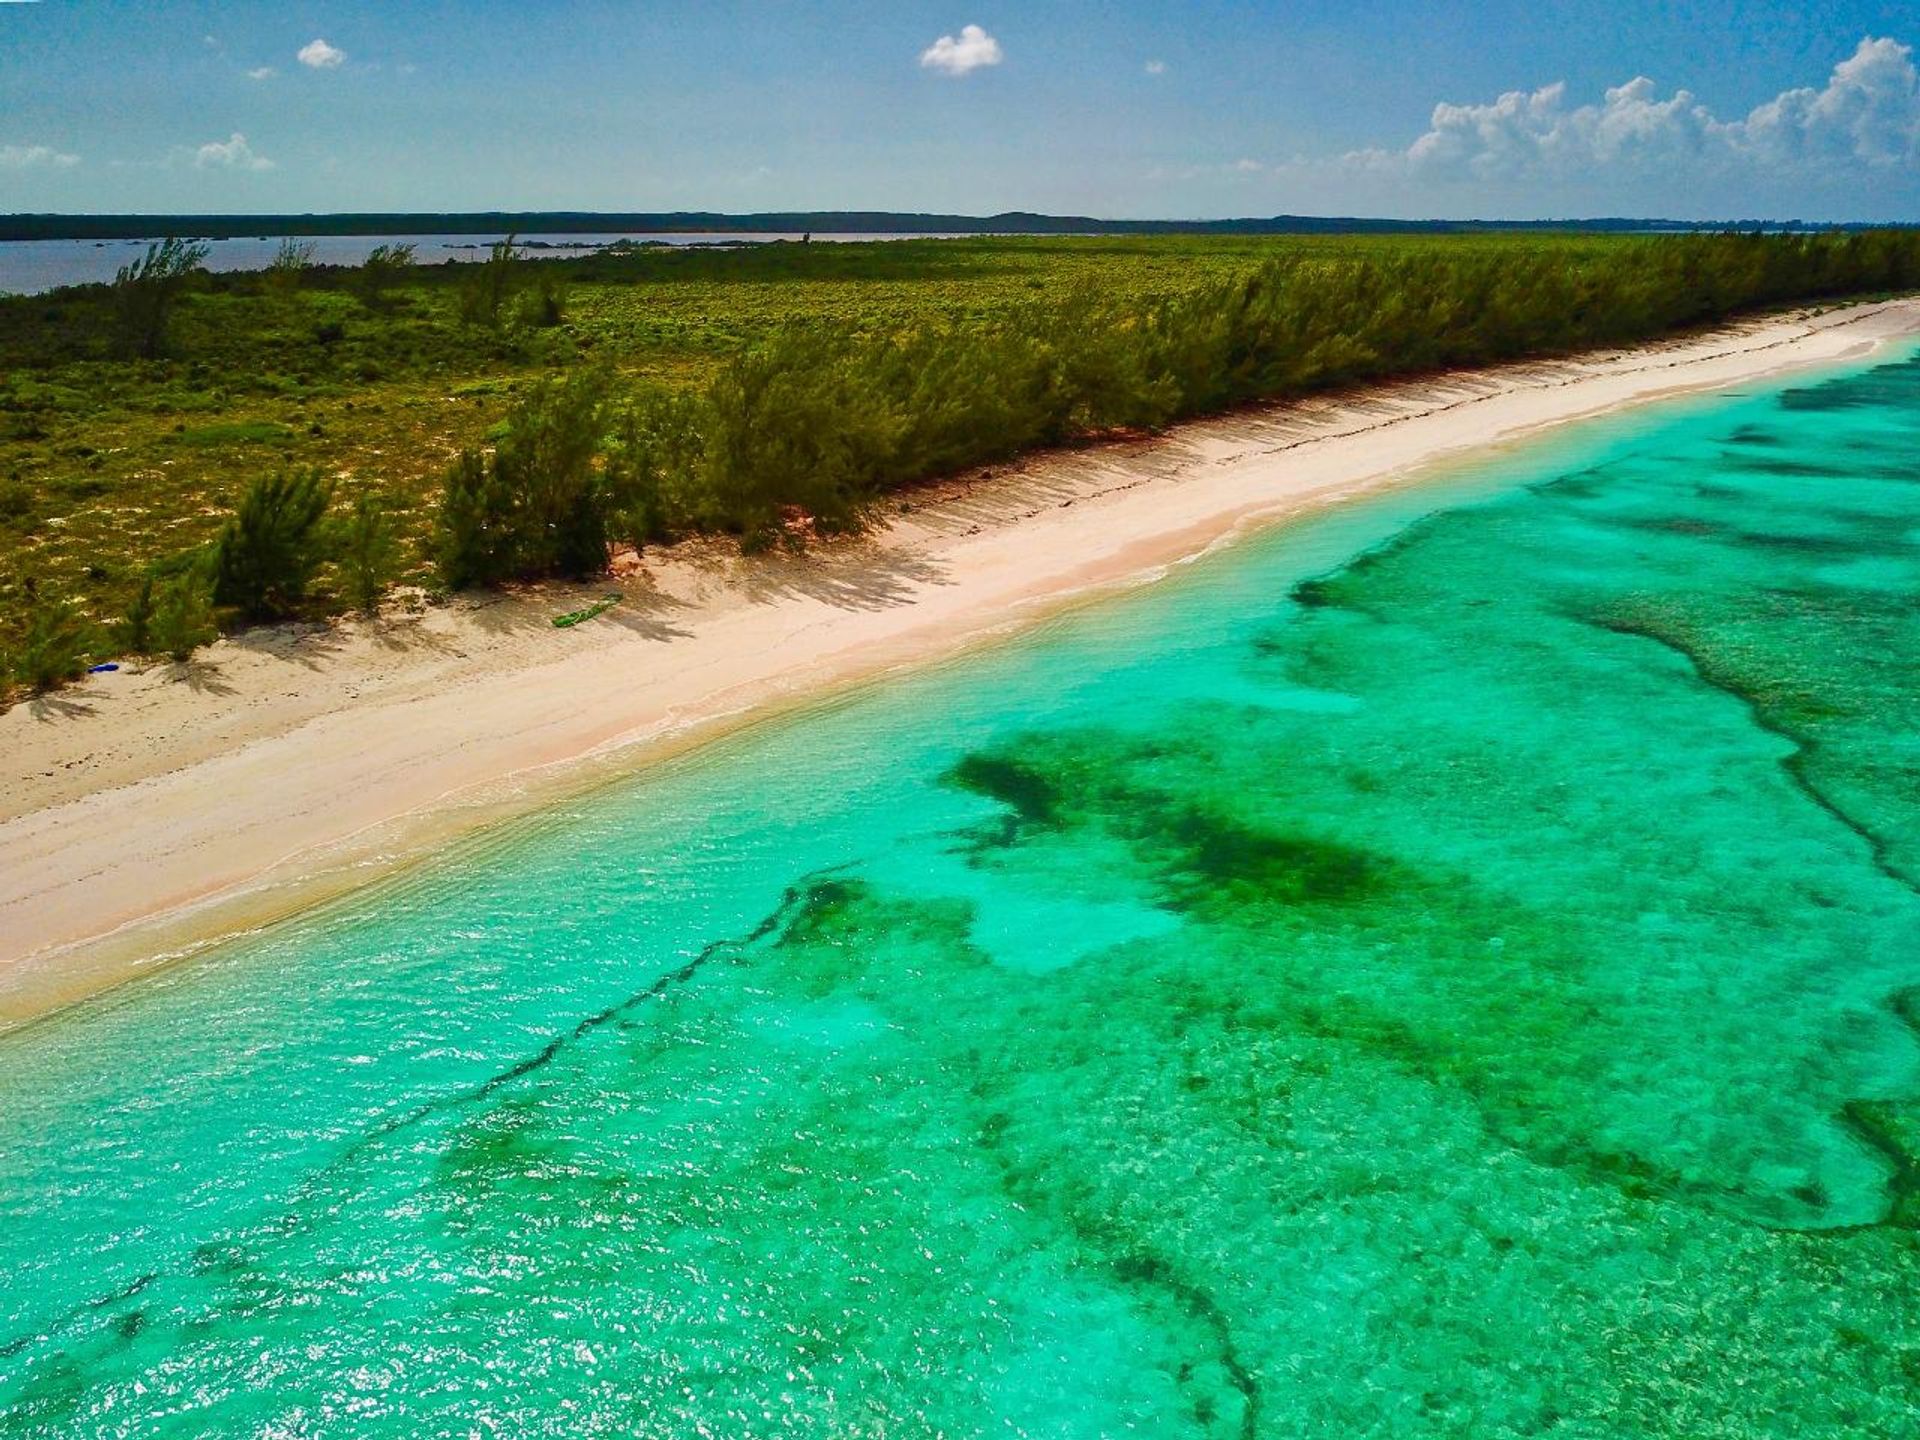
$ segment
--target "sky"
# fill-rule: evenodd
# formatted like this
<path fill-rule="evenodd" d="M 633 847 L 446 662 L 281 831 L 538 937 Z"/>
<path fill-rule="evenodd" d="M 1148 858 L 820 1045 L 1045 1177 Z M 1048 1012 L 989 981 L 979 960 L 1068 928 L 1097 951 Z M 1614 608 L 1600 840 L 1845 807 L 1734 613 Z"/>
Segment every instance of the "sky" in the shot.
<path fill-rule="evenodd" d="M 0 0 L 0 212 L 451 210 L 880 209 L 988 214 L 1013 209 L 1140 219 L 1301 214 L 1468 218 L 1629 217 L 1920 220 L 1920 5 L 1828 0 L 1426 0 L 1056 0 L 860 0 L 424 0 L 318 3 Z"/>

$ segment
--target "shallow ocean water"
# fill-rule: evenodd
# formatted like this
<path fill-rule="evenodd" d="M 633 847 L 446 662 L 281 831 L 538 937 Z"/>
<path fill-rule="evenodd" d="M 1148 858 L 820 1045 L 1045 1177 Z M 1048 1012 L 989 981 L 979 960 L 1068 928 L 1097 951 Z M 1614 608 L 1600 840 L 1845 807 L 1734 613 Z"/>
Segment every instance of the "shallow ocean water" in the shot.
<path fill-rule="evenodd" d="M 1915 1432 L 1920 1382 L 1920 359 L 1616 419 L 1476 463 L 1428 487 L 1254 539 L 959 662 L 837 698 L 478 841 L 375 889 L 0 1041 L 0 1436 L 1896 1436 Z"/>

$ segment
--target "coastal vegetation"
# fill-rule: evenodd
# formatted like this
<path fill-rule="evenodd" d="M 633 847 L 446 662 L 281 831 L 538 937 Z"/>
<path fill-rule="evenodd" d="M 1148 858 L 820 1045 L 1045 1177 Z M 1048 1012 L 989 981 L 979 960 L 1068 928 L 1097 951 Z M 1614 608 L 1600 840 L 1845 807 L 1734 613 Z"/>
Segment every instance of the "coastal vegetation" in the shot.
<path fill-rule="evenodd" d="M 150 360 L 161 354 L 166 344 L 168 323 L 181 292 L 206 259 L 209 247 L 173 237 L 150 245 L 143 256 L 120 268 L 111 286 L 119 343 L 125 356 Z M 287 245 L 269 270 L 268 283 L 277 283 L 286 270 Z"/>
<path fill-rule="evenodd" d="M 332 490 L 316 470 L 265 476 L 250 488 L 213 548 L 213 599 L 249 622 L 271 621 L 296 615 L 329 548 L 324 526 Z"/>
<path fill-rule="evenodd" d="M 1920 232 L 1810 234 L 995 238 L 717 250 L 614 249 L 573 260 L 531 260 L 503 245 L 477 265 L 421 264 L 410 246 L 384 246 L 358 268 L 318 266 L 294 243 L 266 273 L 206 275 L 194 244 L 159 243 L 111 284 L 0 300 L 0 646 L 16 688 L 46 688 L 113 652 L 187 654 L 214 626 L 371 607 L 396 579 L 435 590 L 603 570 L 614 548 L 715 531 L 757 548 L 861 529 L 906 485 L 1033 449 L 1146 430 L 1242 404 L 1404 375 L 1635 342 L 1766 307 L 1920 287 Z"/>

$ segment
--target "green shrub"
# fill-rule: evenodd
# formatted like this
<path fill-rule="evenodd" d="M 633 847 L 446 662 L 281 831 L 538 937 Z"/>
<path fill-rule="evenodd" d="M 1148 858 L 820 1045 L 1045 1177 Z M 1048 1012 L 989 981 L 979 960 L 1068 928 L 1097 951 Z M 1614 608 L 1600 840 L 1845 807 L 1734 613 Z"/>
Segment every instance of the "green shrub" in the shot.
<path fill-rule="evenodd" d="M 522 497 L 524 519 L 522 573 L 588 575 L 605 568 L 607 554 L 605 503 L 595 461 L 605 434 L 607 378 L 598 371 L 584 371 L 564 380 L 539 382 L 515 408 L 493 457 L 506 483 Z"/>
<path fill-rule="evenodd" d="M 150 625 L 150 649 L 144 653 L 162 654 L 177 663 L 184 663 L 201 646 L 212 643 L 218 633 L 214 618 L 211 580 L 205 563 L 194 563 L 160 584 Z"/>
<path fill-rule="evenodd" d="M 495 584 L 515 577 L 518 560 L 520 520 L 517 499 L 503 482 L 490 456 L 469 448 L 458 455 L 446 474 L 435 525 L 434 560 L 443 582 L 451 590 Z"/>
<path fill-rule="evenodd" d="M 384 506 L 373 496 L 363 492 L 355 497 L 353 507 L 340 529 L 336 562 L 340 573 L 346 598 L 364 614 L 372 615 L 398 572 L 400 553 L 394 528 Z"/>
<path fill-rule="evenodd" d="M 702 475 L 715 518 L 751 548 L 761 547 L 783 534 L 788 510 L 803 511 L 823 534 L 858 530 L 888 475 L 889 460 L 905 427 L 893 400 L 857 347 L 809 327 L 780 334 L 773 343 L 726 366 L 707 393 Z"/>
<path fill-rule="evenodd" d="M 264 271 L 264 280 L 268 288 L 284 293 L 290 293 L 298 289 L 306 272 L 312 265 L 316 247 L 312 242 L 300 242 L 291 237 L 283 237 L 273 258 Z"/>
<path fill-rule="evenodd" d="M 216 604 L 234 607 L 245 621 L 281 619 L 294 613 L 305 598 L 314 575 L 326 557 L 327 533 L 323 523 L 331 492 L 316 470 L 264 476 L 253 484 L 215 544 L 213 598 Z"/>
<path fill-rule="evenodd" d="M 34 488 L 16 477 L 0 478 L 0 524 L 30 521 L 35 515 L 39 502 Z"/>
<path fill-rule="evenodd" d="M 416 246 L 411 243 L 395 244 L 389 243 L 375 246 L 360 267 L 357 278 L 358 288 L 362 301 L 371 309 L 386 309 L 390 303 L 392 289 L 411 272 L 415 264 Z"/>
<path fill-rule="evenodd" d="M 606 567 L 608 549 L 608 495 L 596 463 L 606 430 L 606 379 L 599 372 L 586 371 L 566 379 L 539 382 L 511 411 L 492 455 L 463 451 L 449 472 L 436 527 L 436 560 L 444 582 L 454 589 L 555 574 L 590 575 Z"/>
<path fill-rule="evenodd" d="M 614 416 L 602 471 L 609 535 L 641 551 L 646 545 L 666 540 L 693 522 L 691 491 L 703 461 L 702 407 L 696 397 L 648 386 L 635 392 Z"/>
<path fill-rule="evenodd" d="M 118 628 L 117 641 L 126 654 L 143 655 L 152 653 L 152 629 L 156 606 L 155 590 L 156 584 L 155 576 L 150 572 L 144 576 L 128 605 Z"/>
<path fill-rule="evenodd" d="M 114 632 L 121 653 L 146 656 L 163 655 L 182 662 L 195 650 L 217 638 L 212 601 L 212 557 L 204 550 L 188 552 L 160 563 L 143 575 Z"/>
<path fill-rule="evenodd" d="M 486 261 L 469 266 L 461 281 L 458 292 L 458 310 L 462 324 L 498 328 L 506 314 L 508 302 L 517 289 L 521 265 L 516 256 L 513 235 L 493 245 Z"/>
<path fill-rule="evenodd" d="M 522 297 L 520 304 L 521 317 L 525 324 L 538 328 L 551 328 L 561 325 L 565 319 L 567 300 L 567 285 L 560 272 L 551 264 L 533 266 L 533 282 Z"/>
<path fill-rule="evenodd" d="M 31 600 L 26 631 L 8 666 L 15 681 L 29 686 L 36 693 L 44 693 L 85 673 L 98 634 L 71 599 L 52 599 L 36 590 Z"/>
<path fill-rule="evenodd" d="M 269 421 L 239 421 L 189 428 L 176 433 L 173 443 L 196 447 L 213 447 L 248 444 L 282 444 L 292 438 L 292 432 L 284 425 Z"/>
<path fill-rule="evenodd" d="M 171 237 L 150 245 L 143 257 L 120 268 L 111 288 L 121 347 L 127 353 L 140 358 L 154 358 L 165 349 L 169 322 L 178 296 L 209 254 L 208 246 Z"/>

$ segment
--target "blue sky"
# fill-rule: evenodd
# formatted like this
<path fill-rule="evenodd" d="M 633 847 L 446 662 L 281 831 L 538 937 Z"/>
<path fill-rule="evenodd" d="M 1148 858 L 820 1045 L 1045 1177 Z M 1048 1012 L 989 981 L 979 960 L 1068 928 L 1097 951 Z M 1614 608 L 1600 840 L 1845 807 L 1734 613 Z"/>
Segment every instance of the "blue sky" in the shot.
<path fill-rule="evenodd" d="M 1910 44 L 1920 43 L 1920 6 L 1867 3 L 1648 3 L 1642 0 L 1363 3 L 1125 0 L 1006 4 L 761 0 L 431 0 L 427 3 L 133 3 L 122 0 L 0 0 L 0 211 L 450 209 L 882 208 L 980 213 L 1014 208 L 1124 216 L 1255 215 L 1281 212 L 1524 217 L 1610 214 L 1920 220 L 1920 96 Z"/>

